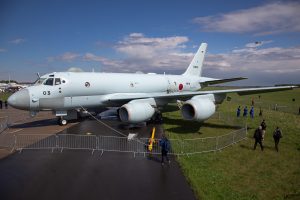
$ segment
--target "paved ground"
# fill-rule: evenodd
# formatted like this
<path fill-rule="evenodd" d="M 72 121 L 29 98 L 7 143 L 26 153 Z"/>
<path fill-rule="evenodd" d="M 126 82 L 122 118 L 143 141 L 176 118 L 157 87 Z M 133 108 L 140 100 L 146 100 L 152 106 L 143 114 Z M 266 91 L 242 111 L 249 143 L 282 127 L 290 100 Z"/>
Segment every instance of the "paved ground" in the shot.
<path fill-rule="evenodd" d="M 105 153 L 101 156 L 100 152 L 96 152 L 92 156 L 91 151 L 76 150 L 65 150 L 61 153 L 57 152 L 52 153 L 45 150 L 25 150 L 21 153 L 15 153 L 0 160 L 0 199 L 165 199 L 195 199 L 194 195 L 183 175 L 178 165 L 173 158 L 170 165 L 161 166 L 158 156 L 151 159 L 140 156 L 134 157 L 133 154 L 125 153 Z M 117 135 L 115 132 L 105 127 L 95 120 L 86 120 L 61 131 L 61 133 L 74 134 L 86 134 L 87 132 L 98 135 Z M 130 128 L 124 124 L 114 121 L 106 122 L 126 135 L 130 132 L 138 133 L 139 137 L 149 137 L 152 129 L 153 125 L 143 126 L 140 128 Z M 54 124 L 45 126 L 39 125 L 38 127 L 34 126 L 35 123 L 42 124 L 48 122 L 41 120 L 38 122 L 17 125 L 30 132 L 33 130 L 39 130 L 43 132 L 56 129 Z M 158 138 L 162 132 L 160 126 L 157 124 Z M 22 134 L 22 129 L 18 134 Z"/>

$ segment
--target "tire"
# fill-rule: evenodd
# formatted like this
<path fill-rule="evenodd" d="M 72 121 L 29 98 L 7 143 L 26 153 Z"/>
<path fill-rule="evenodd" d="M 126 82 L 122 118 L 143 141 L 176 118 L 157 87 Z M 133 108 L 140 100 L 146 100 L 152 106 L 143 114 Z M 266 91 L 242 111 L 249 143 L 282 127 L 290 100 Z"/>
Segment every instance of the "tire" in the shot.
<path fill-rule="evenodd" d="M 59 124 L 60 126 L 64 126 L 68 124 L 66 123 L 68 123 L 66 119 L 59 119 Z"/>

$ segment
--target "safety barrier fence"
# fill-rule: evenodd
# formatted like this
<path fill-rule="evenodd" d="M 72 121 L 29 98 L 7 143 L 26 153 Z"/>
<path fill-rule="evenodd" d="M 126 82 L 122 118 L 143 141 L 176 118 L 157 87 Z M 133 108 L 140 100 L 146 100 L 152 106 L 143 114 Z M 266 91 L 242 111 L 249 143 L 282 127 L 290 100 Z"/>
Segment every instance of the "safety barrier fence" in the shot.
<path fill-rule="evenodd" d="M 49 149 L 53 151 L 62 151 L 65 149 L 72 149 L 91 150 L 93 154 L 94 151 L 107 152 L 127 152 L 137 154 L 161 154 L 160 139 L 155 139 L 154 141 L 152 151 L 148 151 L 149 138 L 144 138 L 128 140 L 128 137 L 123 137 L 92 135 L 59 134 L 55 135 L 39 134 L 28 134 L 10 135 L 8 134 L 3 137 L 0 137 L 0 146 L 10 148 L 21 151 L 24 149 Z M 222 136 L 201 138 L 189 139 L 170 139 L 171 147 L 170 154 L 179 155 L 187 155 L 221 150 L 246 138 L 247 134 L 247 128 L 243 128 Z"/>
<path fill-rule="evenodd" d="M 9 124 L 9 120 L 8 116 L 3 116 L 5 117 L 0 117 L 0 133 L 2 133 L 7 127 L 8 129 Z"/>

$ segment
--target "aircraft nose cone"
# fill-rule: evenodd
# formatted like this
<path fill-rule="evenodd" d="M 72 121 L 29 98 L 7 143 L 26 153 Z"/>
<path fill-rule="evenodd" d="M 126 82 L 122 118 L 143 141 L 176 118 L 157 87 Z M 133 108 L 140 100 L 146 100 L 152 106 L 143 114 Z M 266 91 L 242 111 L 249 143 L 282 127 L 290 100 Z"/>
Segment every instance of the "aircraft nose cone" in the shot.
<path fill-rule="evenodd" d="M 29 110 L 30 106 L 30 98 L 28 89 L 23 89 L 11 95 L 8 99 L 8 104 L 13 107 L 18 109 Z"/>

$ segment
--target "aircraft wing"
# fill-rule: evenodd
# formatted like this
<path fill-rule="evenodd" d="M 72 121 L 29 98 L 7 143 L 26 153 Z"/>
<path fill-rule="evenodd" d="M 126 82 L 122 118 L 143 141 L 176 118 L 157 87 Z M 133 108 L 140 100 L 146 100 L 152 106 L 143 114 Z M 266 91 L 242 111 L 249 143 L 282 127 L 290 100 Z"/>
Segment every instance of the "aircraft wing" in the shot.
<path fill-rule="evenodd" d="M 189 92 L 185 92 L 163 93 L 120 93 L 110 94 L 105 97 L 104 101 L 109 102 L 129 101 L 132 100 L 136 99 L 153 98 L 174 99 L 186 99 L 193 96 L 197 95 L 214 94 L 219 94 L 236 93 L 239 95 L 243 95 L 254 94 L 271 92 L 278 91 L 290 90 L 294 88 L 297 88 L 297 86 L 280 86 L 276 87 L 269 87 L 247 88 L 234 89 L 220 90 L 203 91 Z"/>

